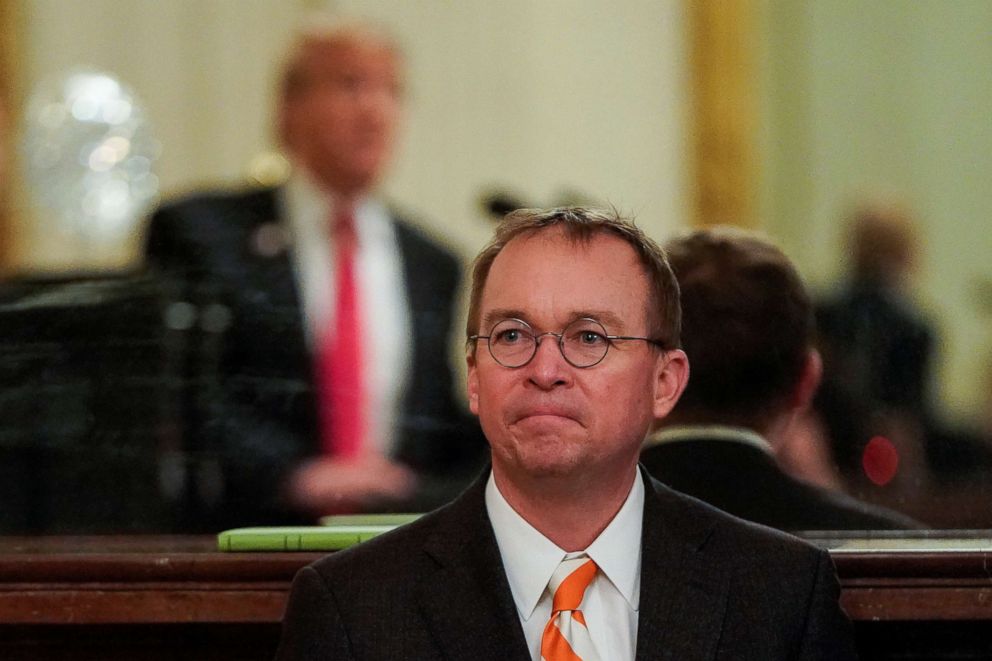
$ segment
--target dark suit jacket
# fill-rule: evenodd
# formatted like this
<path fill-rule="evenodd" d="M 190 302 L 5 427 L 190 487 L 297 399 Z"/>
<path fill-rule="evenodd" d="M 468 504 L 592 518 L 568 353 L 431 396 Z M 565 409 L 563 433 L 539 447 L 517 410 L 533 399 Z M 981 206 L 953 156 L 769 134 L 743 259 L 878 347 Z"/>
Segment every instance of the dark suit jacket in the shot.
<path fill-rule="evenodd" d="M 934 332 L 922 313 L 913 307 L 910 301 L 880 284 L 865 280 L 854 282 L 832 299 L 823 302 L 817 306 L 817 325 L 826 363 L 853 395 L 878 405 L 922 413 L 926 412 L 930 405 L 928 389 L 931 384 Z"/>
<path fill-rule="evenodd" d="M 195 196 L 161 208 L 153 217 L 147 246 L 151 263 L 168 280 L 176 301 L 191 302 L 198 315 L 189 330 L 180 334 L 178 354 L 187 360 L 184 416 L 187 447 L 203 475 L 191 478 L 193 492 L 211 492 L 196 485 L 223 477 L 223 495 L 205 506 L 207 527 L 290 522 L 303 519 L 285 507 L 280 495 L 286 474 L 302 460 L 319 452 L 319 435 L 311 356 L 305 341 L 301 304 L 275 188 L 247 192 Z M 405 222 L 395 219 L 413 335 L 410 380 L 401 415 L 396 458 L 423 473 L 440 477 L 429 485 L 440 494 L 422 493 L 427 502 L 396 504 L 401 508 L 436 506 L 453 496 L 442 487 L 452 480 L 462 488 L 478 468 L 484 445 L 473 420 L 461 411 L 453 394 L 448 341 L 460 272 L 457 258 Z M 462 482 L 449 476 L 470 464 Z"/>
<path fill-rule="evenodd" d="M 846 478 L 851 481 L 863 478 L 861 462 L 863 450 L 869 439 L 876 434 L 889 435 L 890 429 L 879 421 L 895 415 L 903 424 L 918 425 L 925 433 L 926 450 L 934 468 L 940 469 L 944 459 L 950 459 L 946 450 L 953 446 L 930 442 L 931 427 L 935 422 L 931 404 L 935 334 L 929 322 L 910 302 L 880 284 L 866 280 L 855 281 L 831 298 L 818 304 L 816 314 L 819 347 L 823 355 L 824 378 L 814 403 L 828 431 L 835 460 Z"/>
<path fill-rule="evenodd" d="M 910 518 L 895 512 L 863 503 L 843 494 L 831 492 L 800 481 L 784 473 L 769 454 L 753 446 L 731 440 L 695 438 L 660 443 L 644 449 L 641 454 L 641 461 L 651 475 L 677 490 L 700 499 L 736 516 L 786 531 L 904 529 L 916 529 L 922 526 Z"/>
<path fill-rule="evenodd" d="M 283 623 L 283 636 L 277 658 L 283 661 L 303 659 L 498 661 L 530 658 L 485 505 L 483 477 L 455 502 L 415 522 L 352 549 L 325 557 L 297 573 Z M 649 479 L 647 486 L 644 515 L 637 659 L 765 661 L 787 659 L 844 661 L 855 657 L 851 627 L 838 604 L 839 586 L 828 554 L 788 535 L 743 522 Z"/>

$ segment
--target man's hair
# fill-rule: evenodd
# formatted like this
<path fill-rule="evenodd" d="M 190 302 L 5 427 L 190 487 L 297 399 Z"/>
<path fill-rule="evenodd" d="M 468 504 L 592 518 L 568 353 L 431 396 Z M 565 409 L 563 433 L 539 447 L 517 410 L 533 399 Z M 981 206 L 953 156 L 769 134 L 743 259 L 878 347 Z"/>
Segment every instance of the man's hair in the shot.
<path fill-rule="evenodd" d="M 683 346 L 691 366 L 691 377 L 674 413 L 679 422 L 710 422 L 745 426 L 762 429 L 781 408 L 800 379 L 813 338 L 813 312 L 810 298 L 796 269 L 780 249 L 757 235 L 725 226 L 696 231 L 666 243 L 665 247 L 680 287 L 683 318 Z"/>
<path fill-rule="evenodd" d="M 295 31 L 292 43 L 283 64 L 279 85 L 280 96 L 284 100 L 306 89 L 312 82 L 308 77 L 303 63 L 309 49 L 315 45 L 365 43 L 380 45 L 391 51 L 398 57 L 402 56 L 398 40 L 386 27 L 364 18 L 331 14 L 323 12 L 313 12 L 305 17 Z"/>
<path fill-rule="evenodd" d="M 856 279 L 890 283 L 912 269 L 919 252 L 919 240 L 917 228 L 909 210 L 897 203 L 874 202 L 863 205 L 854 212 L 848 227 L 847 240 L 853 274 Z"/>
<path fill-rule="evenodd" d="M 629 219 L 622 218 L 615 210 L 598 210 L 580 207 L 565 207 L 550 209 L 520 209 L 507 214 L 498 226 L 493 238 L 475 259 L 472 272 L 472 284 L 466 333 L 467 337 L 479 333 L 481 297 L 493 262 L 506 245 L 516 237 L 533 234 L 551 228 L 561 228 L 566 238 L 574 242 L 584 244 L 601 235 L 611 235 L 620 238 L 633 248 L 648 278 L 651 296 L 645 303 L 649 335 L 667 348 L 678 348 L 680 340 L 680 323 L 679 288 L 664 251 Z"/>

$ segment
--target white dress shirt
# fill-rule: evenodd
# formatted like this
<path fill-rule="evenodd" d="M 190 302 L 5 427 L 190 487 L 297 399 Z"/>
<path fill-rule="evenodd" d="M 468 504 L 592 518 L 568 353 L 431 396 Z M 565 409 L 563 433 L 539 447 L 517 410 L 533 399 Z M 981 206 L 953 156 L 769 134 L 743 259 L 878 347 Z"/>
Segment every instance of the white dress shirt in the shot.
<path fill-rule="evenodd" d="M 364 198 L 356 204 L 354 215 L 358 250 L 356 255 L 357 277 L 364 329 L 365 379 L 367 394 L 368 446 L 390 455 L 396 444 L 396 428 L 409 378 L 412 348 L 412 332 L 400 251 L 395 227 L 385 206 L 374 198 Z M 335 264 L 331 224 L 334 213 L 333 200 L 321 191 L 301 171 L 291 177 L 284 188 L 281 203 L 288 222 L 290 252 L 301 297 L 308 344 L 314 350 L 332 329 L 336 295 Z"/>
<path fill-rule="evenodd" d="M 602 660 L 633 660 L 636 648 L 640 588 L 641 536 L 645 489 L 639 470 L 628 497 L 615 517 L 584 553 L 594 560 L 600 570 L 587 590 L 581 607 L 591 638 Z M 552 596 L 548 589 L 548 582 L 561 561 L 579 553 L 567 553 L 529 524 L 506 502 L 490 473 L 485 495 L 486 505 L 532 660 L 539 661 L 542 634 L 551 616 Z"/>

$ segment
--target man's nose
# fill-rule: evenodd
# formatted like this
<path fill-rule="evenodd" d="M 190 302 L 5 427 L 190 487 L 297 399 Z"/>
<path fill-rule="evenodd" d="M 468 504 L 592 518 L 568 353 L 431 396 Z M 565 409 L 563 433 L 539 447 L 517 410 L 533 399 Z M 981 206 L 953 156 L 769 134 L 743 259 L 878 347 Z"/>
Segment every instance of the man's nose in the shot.
<path fill-rule="evenodd" d="M 381 84 L 367 84 L 361 88 L 358 94 L 360 105 L 367 115 L 374 115 L 377 119 L 388 117 L 395 113 L 398 106 L 398 100 L 395 92 L 391 87 Z"/>
<path fill-rule="evenodd" d="M 570 379 L 570 366 L 565 360 L 560 350 L 559 338 L 552 333 L 545 333 L 536 337 L 537 346 L 535 354 L 528 366 L 530 370 L 529 380 L 542 389 L 550 389 L 558 386 L 567 385 Z"/>

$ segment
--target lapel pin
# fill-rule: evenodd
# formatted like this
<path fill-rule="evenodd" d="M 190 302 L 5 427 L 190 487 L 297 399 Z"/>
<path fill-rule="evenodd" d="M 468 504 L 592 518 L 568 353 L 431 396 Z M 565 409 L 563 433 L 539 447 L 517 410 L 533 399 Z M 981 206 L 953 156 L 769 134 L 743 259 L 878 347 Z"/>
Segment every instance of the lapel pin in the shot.
<path fill-rule="evenodd" d="M 251 243 L 253 250 L 257 255 L 268 258 L 273 258 L 278 256 L 286 250 L 288 241 L 285 230 L 278 224 L 274 222 L 268 222 L 259 226 L 254 232 L 251 238 Z"/>

